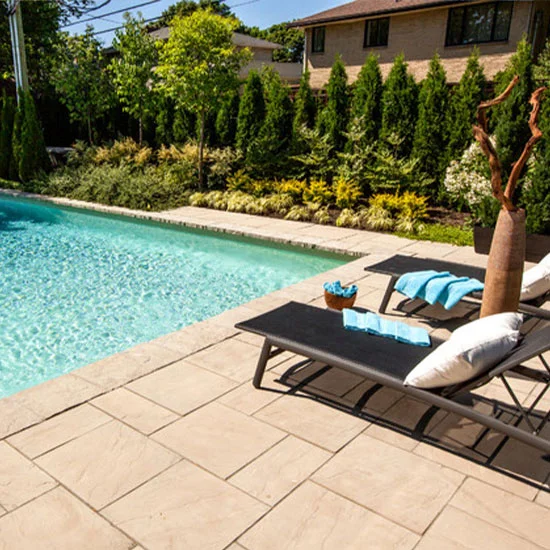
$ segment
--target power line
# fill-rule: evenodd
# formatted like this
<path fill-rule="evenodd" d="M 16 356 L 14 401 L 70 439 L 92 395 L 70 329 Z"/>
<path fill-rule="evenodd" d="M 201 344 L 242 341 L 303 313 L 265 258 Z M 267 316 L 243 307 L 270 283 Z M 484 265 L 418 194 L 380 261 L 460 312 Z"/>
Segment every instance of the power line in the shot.
<path fill-rule="evenodd" d="M 239 7 L 255 3 L 259 2 L 261 0 L 249 0 L 247 1 L 232 5 L 229 5 L 227 6 L 233 9 L 234 8 Z"/>
<path fill-rule="evenodd" d="M 124 25 L 120 25 L 120 26 L 107 29 L 99 31 L 92 33 L 94 36 L 97 35 L 104 34 L 118 30 L 124 28 Z M 158 16 L 156 17 L 144 20 L 143 23 L 147 23 L 152 22 L 158 20 L 162 18 L 162 16 Z"/>
<path fill-rule="evenodd" d="M 107 13 L 94 16 L 87 19 L 75 21 L 62 26 L 64 28 L 91 21 L 98 19 L 101 19 L 108 16 L 130 11 L 144 6 L 159 2 L 161 0 L 151 0 L 132 6 L 117 10 Z"/>

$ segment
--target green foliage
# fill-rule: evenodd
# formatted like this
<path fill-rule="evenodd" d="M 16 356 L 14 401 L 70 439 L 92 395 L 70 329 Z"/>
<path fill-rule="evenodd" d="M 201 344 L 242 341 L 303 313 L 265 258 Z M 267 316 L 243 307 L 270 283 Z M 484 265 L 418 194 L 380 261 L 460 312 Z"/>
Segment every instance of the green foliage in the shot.
<path fill-rule="evenodd" d="M 270 195 L 261 199 L 261 203 L 262 203 L 265 213 L 268 214 L 272 213 L 284 216 L 294 205 L 294 200 L 291 195 L 284 193 L 274 193 Z"/>
<path fill-rule="evenodd" d="M 292 130 L 293 118 L 292 103 L 290 99 L 290 91 L 287 85 L 283 84 L 278 73 L 267 68 L 264 72 L 264 87 L 266 99 L 266 114 L 258 138 L 253 149 L 253 159 L 257 164 L 270 166 L 272 170 L 286 163 L 292 140 Z"/>
<path fill-rule="evenodd" d="M 353 208 L 359 201 L 363 194 L 359 185 L 342 177 L 338 177 L 334 183 L 335 195 L 335 201 L 338 208 Z"/>
<path fill-rule="evenodd" d="M 394 228 L 399 231 L 414 232 L 420 229 L 421 225 L 421 221 L 427 217 L 427 199 L 410 192 L 406 192 L 401 195 L 379 194 L 372 197 L 369 202 L 369 207 L 365 214 L 365 224 L 370 228 L 376 230 L 389 230 Z"/>
<path fill-rule="evenodd" d="M 307 206 L 293 205 L 283 219 L 289 220 L 298 221 L 309 221 L 312 219 L 313 213 L 311 209 Z"/>
<path fill-rule="evenodd" d="M 179 0 L 163 11 L 159 19 L 149 26 L 150 29 L 156 29 L 169 26 L 175 16 L 183 17 L 192 15 L 196 11 L 200 9 L 209 9 L 214 13 L 224 17 L 232 17 L 233 15 L 229 6 L 220 0 L 199 0 L 198 2 L 191 0 Z"/>
<path fill-rule="evenodd" d="M 161 79 L 159 83 L 160 89 L 175 100 L 179 108 L 185 108 L 196 115 L 200 126 L 199 139 L 199 153 L 198 166 L 200 187 L 204 184 L 203 165 L 203 151 L 205 143 L 205 131 L 206 119 L 210 113 L 216 112 L 223 99 L 235 89 L 238 73 L 242 66 L 247 63 L 251 55 L 249 49 L 237 50 L 232 41 L 232 35 L 238 23 L 234 20 L 203 10 L 197 10 L 187 17 L 175 16 L 171 21 L 169 39 L 160 47 L 159 64 L 156 70 Z"/>
<path fill-rule="evenodd" d="M 360 214 L 351 209 L 343 209 L 336 220 L 336 226 L 339 227 L 357 228 L 361 228 L 363 224 L 362 217 Z"/>
<path fill-rule="evenodd" d="M 303 194 L 303 198 L 304 202 L 309 202 L 323 205 L 329 204 L 334 198 L 334 194 L 332 190 L 329 185 L 325 182 L 320 180 L 312 180 L 309 185 L 305 190 Z"/>
<path fill-rule="evenodd" d="M 41 191 L 46 194 L 56 196 L 64 196 L 75 199 L 144 210 L 162 210 L 168 208 L 173 208 L 187 204 L 188 188 L 193 180 L 193 173 L 187 174 L 187 179 L 182 179 L 182 172 L 176 174 L 169 170 L 162 170 L 149 166 L 142 170 L 138 170 L 127 164 L 116 165 L 104 164 L 84 166 L 76 169 L 68 167 L 57 171 L 50 175 Z"/>
<path fill-rule="evenodd" d="M 332 223 L 332 218 L 329 212 L 328 207 L 325 206 L 320 208 L 315 212 L 313 217 L 313 221 L 318 224 L 325 225 Z"/>
<path fill-rule="evenodd" d="M 255 143 L 259 136 L 265 117 L 265 103 L 262 79 L 256 71 L 250 71 L 245 83 L 244 88 L 239 107 L 236 140 L 236 146 L 245 156 L 253 143 Z"/>
<path fill-rule="evenodd" d="M 327 142 L 337 151 L 342 150 L 346 141 L 345 133 L 347 129 L 349 114 L 349 94 L 345 66 L 341 58 L 338 55 L 332 67 L 327 87 L 327 103 L 318 120 L 318 126 L 321 135 L 327 136 Z"/>
<path fill-rule="evenodd" d="M 115 141 L 111 146 L 104 146 L 93 149 L 92 161 L 96 164 L 109 164 L 114 166 L 118 165 L 127 164 L 136 167 L 141 167 L 151 163 L 153 159 L 153 152 L 151 148 L 140 145 L 130 138 L 127 138 L 119 141 Z"/>
<path fill-rule="evenodd" d="M 396 149 L 397 156 L 402 158 L 411 155 L 418 108 L 417 104 L 418 90 L 413 77 L 408 73 L 404 55 L 400 54 L 395 59 L 385 84 L 382 96 L 382 123 L 380 135 L 382 139 L 389 140 L 395 135 L 400 143 Z"/>
<path fill-rule="evenodd" d="M 154 96 L 151 90 L 155 75 L 152 70 L 156 63 L 157 54 L 154 41 L 146 30 L 141 16 L 137 20 L 127 12 L 124 16 L 125 20 L 123 29 L 115 32 L 115 37 L 113 41 L 113 47 L 117 50 L 119 55 L 113 59 L 109 67 L 112 74 L 115 90 L 124 111 L 139 122 L 139 144 L 143 140 L 143 120 L 150 115 L 154 107 Z"/>
<path fill-rule="evenodd" d="M 308 186 L 306 182 L 300 180 L 292 179 L 286 179 L 279 182 L 277 186 L 278 193 L 289 195 L 292 199 L 297 201 L 301 201 L 304 194 Z"/>
<path fill-rule="evenodd" d="M 433 180 L 427 175 L 419 170 L 419 163 L 418 159 L 412 158 L 401 158 L 395 151 L 398 151 L 401 143 L 395 136 L 389 136 L 390 142 L 394 140 L 394 151 L 388 148 L 384 147 L 377 151 L 374 151 L 374 160 L 365 176 L 369 187 L 372 192 L 377 192 L 386 191 L 393 192 L 416 191 L 423 193 L 432 184 Z"/>
<path fill-rule="evenodd" d="M 337 167 L 337 161 L 334 157 L 334 147 L 330 144 L 328 135 L 321 135 L 319 129 L 312 130 L 303 125 L 298 131 L 298 139 L 302 142 L 305 152 L 291 158 L 296 161 L 301 168 L 301 172 L 300 177 L 307 178 L 313 177 L 314 178 L 326 179 L 333 174 Z"/>
<path fill-rule="evenodd" d="M 8 179 L 15 181 L 19 180 L 19 167 L 22 154 L 22 128 L 24 120 L 24 114 L 25 102 L 21 101 L 18 105 L 15 112 L 12 136 L 12 146 L 11 148 L 12 154 L 9 165 L 9 170 Z"/>
<path fill-rule="evenodd" d="M 29 92 L 21 93 L 20 103 L 25 106 L 22 109 L 21 135 L 20 138 L 20 150 L 18 154 L 18 169 L 19 179 L 23 182 L 27 182 L 38 175 L 42 171 L 49 169 L 51 165 L 45 146 L 42 130 L 38 118 L 33 98 Z"/>
<path fill-rule="evenodd" d="M 472 229 L 440 224 L 422 224 L 415 232 L 405 232 L 399 231 L 395 234 L 402 237 L 419 240 L 436 242 L 447 243 L 459 246 L 474 246 Z"/>
<path fill-rule="evenodd" d="M 447 157 L 450 161 L 459 159 L 473 139 L 472 126 L 476 119 L 477 107 L 483 99 L 486 81 L 483 69 L 479 62 L 479 48 L 474 48 L 468 59 L 466 69 L 452 95 L 450 101 L 446 126 L 448 134 L 447 151 Z"/>
<path fill-rule="evenodd" d="M 543 136 L 537 147 L 536 159 L 529 183 L 524 186 L 522 197 L 522 201 L 527 213 L 526 224 L 527 232 L 531 233 L 550 234 L 550 104 L 548 100 L 543 102 L 541 112 L 539 123 Z"/>
<path fill-rule="evenodd" d="M 445 71 L 441 63 L 439 55 L 436 54 L 431 60 L 428 73 L 421 86 L 418 103 L 418 118 L 415 133 L 412 155 L 419 160 L 419 169 L 433 177 L 437 183 L 442 181 L 446 165 L 446 145 L 447 141 L 446 120 L 449 98 L 449 94 L 446 79 Z"/>
<path fill-rule="evenodd" d="M 282 45 L 282 49 L 275 50 L 273 53 L 273 61 L 278 62 L 292 62 L 297 63 L 302 61 L 305 37 L 302 30 L 295 28 L 291 28 L 285 23 L 278 23 L 261 32 L 259 37 L 272 42 Z"/>
<path fill-rule="evenodd" d="M 88 138 L 89 142 L 93 144 L 93 125 L 108 109 L 112 103 L 112 85 L 110 76 L 106 70 L 106 62 L 102 52 L 102 44 L 94 37 L 92 27 L 87 27 L 85 34 L 71 36 L 67 34 L 58 48 L 58 54 L 56 68 L 52 76 L 53 83 L 59 95 L 59 99 L 68 109 L 71 121 L 80 123 L 87 126 Z"/>
<path fill-rule="evenodd" d="M 498 155 L 503 167 L 504 174 L 508 175 L 512 165 L 519 157 L 531 134 L 528 125 L 528 121 L 531 109 L 529 102 L 530 96 L 533 90 L 533 68 L 531 52 L 531 44 L 524 38 L 518 43 L 517 50 L 508 63 L 505 70 L 495 77 L 496 87 L 495 93 L 498 95 L 503 92 L 515 75 L 520 75 L 520 80 L 508 98 L 502 103 L 494 108 L 494 132 L 496 139 Z"/>
<path fill-rule="evenodd" d="M 235 89 L 222 103 L 216 117 L 216 124 L 215 122 L 217 140 L 220 145 L 225 146 L 234 146 L 236 138 L 240 98 L 237 88 Z"/>
<path fill-rule="evenodd" d="M 360 143 L 362 147 L 374 144 L 378 137 L 381 123 L 381 104 L 383 87 L 382 76 L 377 58 L 374 54 L 370 54 L 367 58 L 360 72 L 357 80 L 354 86 L 351 103 L 351 120 L 356 121 L 357 129 L 361 135 Z"/>
<path fill-rule="evenodd" d="M 8 96 L 4 93 L 2 99 L 2 105 L 0 117 L 0 178 L 7 179 L 10 173 L 9 168 L 12 155 L 12 136 L 15 112 L 15 103 L 13 98 Z"/>
<path fill-rule="evenodd" d="M 315 124 L 316 108 L 316 104 L 310 84 L 310 75 L 309 70 L 306 69 L 301 76 L 299 88 L 294 103 L 294 115 L 293 126 L 294 134 L 297 135 L 300 128 L 305 125 L 308 128 L 312 129 Z"/>

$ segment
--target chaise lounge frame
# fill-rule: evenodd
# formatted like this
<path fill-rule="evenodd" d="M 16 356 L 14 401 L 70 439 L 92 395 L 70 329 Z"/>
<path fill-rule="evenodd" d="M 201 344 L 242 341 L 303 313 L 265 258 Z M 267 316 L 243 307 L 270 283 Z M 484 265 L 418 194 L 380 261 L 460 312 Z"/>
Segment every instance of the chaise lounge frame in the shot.
<path fill-rule="evenodd" d="M 406 273 L 417 271 L 432 270 L 443 272 L 447 271 L 459 277 L 477 278 L 480 282 L 484 282 L 486 269 L 474 266 L 452 262 L 420 258 L 415 256 L 395 255 L 385 260 L 373 265 L 365 267 L 365 271 L 388 275 L 391 276 L 379 308 L 379 313 L 385 313 L 390 299 L 395 289 L 395 285 L 399 278 Z M 519 303 L 518 311 L 540 318 L 550 320 L 550 311 L 540 307 L 550 298 L 550 291 L 542 296 L 527 302 Z M 482 297 L 482 292 L 474 292 L 469 295 L 478 302 Z"/>
<path fill-rule="evenodd" d="M 542 437 L 541 432 L 550 418 L 550 410 L 545 414 L 534 409 L 550 387 L 550 367 L 542 354 L 550 349 L 550 325 L 526 335 L 513 352 L 489 371 L 465 383 L 434 390 L 428 390 L 404 385 L 403 381 L 416 364 L 443 342 L 432 337 L 432 347 L 421 347 L 398 343 L 392 340 L 363 333 L 344 330 L 341 313 L 294 302 L 285 305 L 259 316 L 237 324 L 235 328 L 265 337 L 253 380 L 254 388 L 260 388 L 268 361 L 283 352 L 288 351 L 318 362 L 354 373 L 432 405 L 460 415 L 550 454 L 550 440 Z M 511 396 L 517 408 L 498 402 L 493 402 L 493 410 L 513 413 L 514 422 L 508 423 L 496 416 L 482 413 L 468 404 L 471 400 L 470 391 L 484 385 L 495 378 L 500 379 Z M 542 383 L 543 387 L 529 408 L 522 406 L 507 379 L 511 374 L 534 381 Z M 521 364 L 526 361 L 539 356 L 543 369 L 539 370 Z M 523 420 L 527 426 L 528 431 L 518 427 Z"/>

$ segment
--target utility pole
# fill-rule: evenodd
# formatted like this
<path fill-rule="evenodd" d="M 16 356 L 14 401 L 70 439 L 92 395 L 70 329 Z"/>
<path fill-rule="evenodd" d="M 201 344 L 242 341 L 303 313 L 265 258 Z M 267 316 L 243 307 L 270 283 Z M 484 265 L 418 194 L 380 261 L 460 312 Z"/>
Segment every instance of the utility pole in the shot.
<path fill-rule="evenodd" d="M 24 41 L 23 26 L 22 22 L 20 0 L 8 0 L 8 14 L 14 67 L 18 102 L 21 102 L 21 91 L 25 92 L 29 89 L 25 46 Z"/>

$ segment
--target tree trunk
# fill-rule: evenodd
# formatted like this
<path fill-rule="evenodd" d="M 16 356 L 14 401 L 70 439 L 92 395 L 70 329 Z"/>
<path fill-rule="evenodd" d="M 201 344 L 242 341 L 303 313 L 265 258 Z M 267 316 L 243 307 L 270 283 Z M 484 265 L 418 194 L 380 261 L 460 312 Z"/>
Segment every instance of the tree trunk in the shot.
<path fill-rule="evenodd" d="M 142 145 L 143 135 L 143 125 L 142 118 L 140 115 L 139 120 L 139 143 L 140 147 Z"/>
<path fill-rule="evenodd" d="M 92 126 L 91 123 L 91 118 L 89 114 L 87 118 L 88 136 L 90 145 L 93 145 Z"/>
<path fill-rule="evenodd" d="M 495 230 L 488 261 L 480 317 L 484 317 L 501 312 L 516 312 L 519 304 L 526 244 L 525 211 L 521 209 L 514 211 L 509 211 L 503 208 L 500 212 Z"/>
<path fill-rule="evenodd" d="M 199 191 L 200 189 L 202 192 L 204 181 L 203 165 L 204 161 L 204 151 L 205 129 L 205 114 L 201 112 L 200 119 L 200 126 L 199 149 L 199 160 L 198 165 L 199 179 Z"/>

